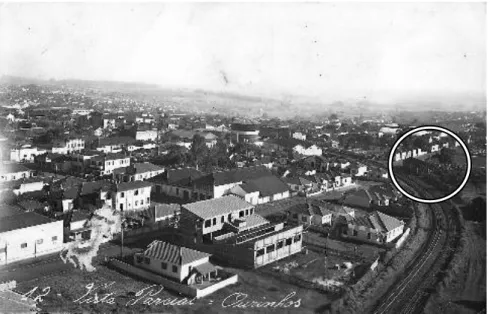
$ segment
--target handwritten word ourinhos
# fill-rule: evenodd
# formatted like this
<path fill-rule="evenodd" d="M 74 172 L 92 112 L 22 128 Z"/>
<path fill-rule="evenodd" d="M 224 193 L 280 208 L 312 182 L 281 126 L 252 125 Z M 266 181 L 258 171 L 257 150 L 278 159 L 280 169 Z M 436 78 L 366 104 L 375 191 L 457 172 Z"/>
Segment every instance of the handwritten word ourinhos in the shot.
<path fill-rule="evenodd" d="M 294 301 L 289 300 L 296 295 L 296 292 L 292 292 L 278 302 L 263 300 L 248 300 L 248 294 L 241 293 L 237 292 L 225 298 L 222 302 L 222 307 L 227 308 L 285 308 L 294 307 L 296 308 L 301 306 L 301 298 Z"/>

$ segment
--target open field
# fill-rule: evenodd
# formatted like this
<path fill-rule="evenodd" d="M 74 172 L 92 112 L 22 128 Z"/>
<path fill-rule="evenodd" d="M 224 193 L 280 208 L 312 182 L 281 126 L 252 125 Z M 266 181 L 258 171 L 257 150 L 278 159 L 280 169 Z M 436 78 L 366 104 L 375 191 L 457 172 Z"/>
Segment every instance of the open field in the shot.
<path fill-rule="evenodd" d="M 454 275 L 451 282 L 447 285 L 436 295 L 430 299 L 425 309 L 425 313 L 434 313 L 438 312 L 452 314 L 480 313 L 485 308 L 486 302 L 486 241 L 481 232 L 481 228 L 478 224 L 470 222 L 465 222 L 466 234 L 466 239 L 462 254 L 463 260 L 459 273 Z"/>

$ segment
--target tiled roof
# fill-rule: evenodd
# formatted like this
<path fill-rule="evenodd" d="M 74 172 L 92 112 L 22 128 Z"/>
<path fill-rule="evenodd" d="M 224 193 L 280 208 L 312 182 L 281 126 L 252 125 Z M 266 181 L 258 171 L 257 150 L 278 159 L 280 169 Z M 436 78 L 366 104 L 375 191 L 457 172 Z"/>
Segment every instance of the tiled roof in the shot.
<path fill-rule="evenodd" d="M 54 220 L 34 212 L 29 212 L 27 213 L 15 214 L 11 216 L 3 217 L 0 221 L 0 232 L 6 232 L 19 229 L 27 228 L 32 226 L 46 224 L 54 222 Z"/>
<path fill-rule="evenodd" d="M 98 144 L 99 147 L 110 145 L 118 145 L 131 144 L 137 141 L 133 138 L 124 136 L 122 137 L 115 137 L 101 138 Z"/>
<path fill-rule="evenodd" d="M 293 206 L 289 208 L 289 211 L 305 215 L 314 216 L 314 215 L 323 216 L 321 217 L 331 214 L 331 212 L 326 208 L 317 204 L 305 203 L 301 203 Z"/>
<path fill-rule="evenodd" d="M 107 181 L 99 180 L 101 181 L 86 182 L 82 183 L 82 187 L 81 190 L 80 195 L 84 195 L 91 194 L 97 192 L 98 192 L 103 188 L 108 188 L 112 186 L 112 183 Z"/>
<path fill-rule="evenodd" d="M 154 212 L 155 218 L 165 217 L 173 215 L 176 213 L 180 212 L 180 205 L 176 204 L 155 204 Z"/>
<path fill-rule="evenodd" d="M 180 168 L 178 169 L 170 169 L 166 170 L 166 172 L 149 179 L 150 182 L 160 183 L 164 183 L 172 185 L 181 186 L 188 186 L 195 180 L 204 176 L 202 172 L 193 168 Z"/>
<path fill-rule="evenodd" d="M 207 219 L 222 215 L 225 215 L 236 211 L 248 209 L 253 208 L 253 206 L 247 202 L 236 196 L 230 195 L 219 198 L 206 200 L 193 203 L 182 205 L 182 207 L 189 211 L 193 213 L 197 216 L 203 219 Z"/>
<path fill-rule="evenodd" d="M 154 240 L 148 247 L 144 252 L 144 256 L 178 265 L 185 265 L 210 256 L 210 254 L 179 246 L 171 244 L 170 243 L 157 240 Z"/>
<path fill-rule="evenodd" d="M 403 222 L 395 218 L 378 211 L 376 211 L 376 214 L 378 218 L 384 226 L 387 231 L 390 231 L 404 224 Z"/>
<path fill-rule="evenodd" d="M 264 218 L 260 215 L 256 214 L 252 214 L 252 215 L 247 216 L 244 218 L 240 218 L 242 219 L 246 222 L 246 226 L 245 229 L 250 229 L 271 223 L 266 219 Z"/>
<path fill-rule="evenodd" d="M 224 171 L 216 172 L 208 175 L 212 177 L 215 186 L 223 185 L 233 183 L 240 182 L 244 182 L 249 180 L 253 180 L 272 175 L 271 171 L 264 166 L 255 166 L 253 167 L 248 167 L 235 169 Z"/>
<path fill-rule="evenodd" d="M 405 225 L 402 221 L 378 211 L 377 211 L 372 214 L 359 217 L 353 219 L 351 223 L 361 226 L 364 226 L 368 228 L 375 229 L 381 232 L 388 232 L 396 228 Z"/>
<path fill-rule="evenodd" d="M 261 197 L 271 196 L 289 191 L 289 186 L 275 176 L 261 177 L 263 178 L 248 181 L 240 186 L 245 192 L 249 193 L 259 191 Z"/>
<path fill-rule="evenodd" d="M 116 191 L 120 192 L 138 189 L 141 188 L 149 187 L 153 186 L 153 184 L 149 182 L 145 181 L 135 181 L 133 182 L 125 182 L 117 184 L 116 189 Z"/>
<path fill-rule="evenodd" d="M 155 171 L 160 171 L 164 169 L 165 168 L 150 163 L 144 162 L 146 163 L 138 163 L 134 164 L 135 169 L 135 173 L 137 174 Z"/>
<path fill-rule="evenodd" d="M 206 275 L 216 270 L 216 267 L 212 264 L 208 262 L 201 264 L 194 267 L 200 274 L 205 275 Z"/>

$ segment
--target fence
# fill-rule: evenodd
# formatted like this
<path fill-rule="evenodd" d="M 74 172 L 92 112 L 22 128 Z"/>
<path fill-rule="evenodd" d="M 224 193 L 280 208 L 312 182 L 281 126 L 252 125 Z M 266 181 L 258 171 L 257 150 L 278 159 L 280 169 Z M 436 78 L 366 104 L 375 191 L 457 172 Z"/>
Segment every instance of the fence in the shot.
<path fill-rule="evenodd" d="M 109 266 L 138 277 L 160 284 L 166 288 L 175 292 L 181 293 L 189 297 L 202 298 L 226 286 L 237 283 L 238 279 L 238 275 L 225 272 L 221 270 L 221 273 L 228 276 L 227 278 L 201 289 L 179 283 L 142 269 L 136 267 L 118 260 L 114 259 L 109 262 Z"/>

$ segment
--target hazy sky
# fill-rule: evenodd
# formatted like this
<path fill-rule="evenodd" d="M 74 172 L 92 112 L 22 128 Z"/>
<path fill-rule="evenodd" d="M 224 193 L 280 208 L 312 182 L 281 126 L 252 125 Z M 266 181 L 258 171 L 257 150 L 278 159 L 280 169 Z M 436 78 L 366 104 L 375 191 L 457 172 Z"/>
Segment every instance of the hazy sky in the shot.
<path fill-rule="evenodd" d="M 199 88 L 223 91 L 237 91 L 248 94 L 279 95 L 283 93 L 324 97 L 334 100 L 350 97 L 378 101 L 396 95 L 457 92 L 477 94 L 485 93 L 486 49 L 485 5 L 477 3 L 464 4 L 382 3 L 314 3 L 184 4 L 101 4 L 25 3 L 21 4 L 4 4 L 0 9 L 0 74 L 59 79 L 68 78 L 133 81 L 154 83 L 169 87 Z"/>

